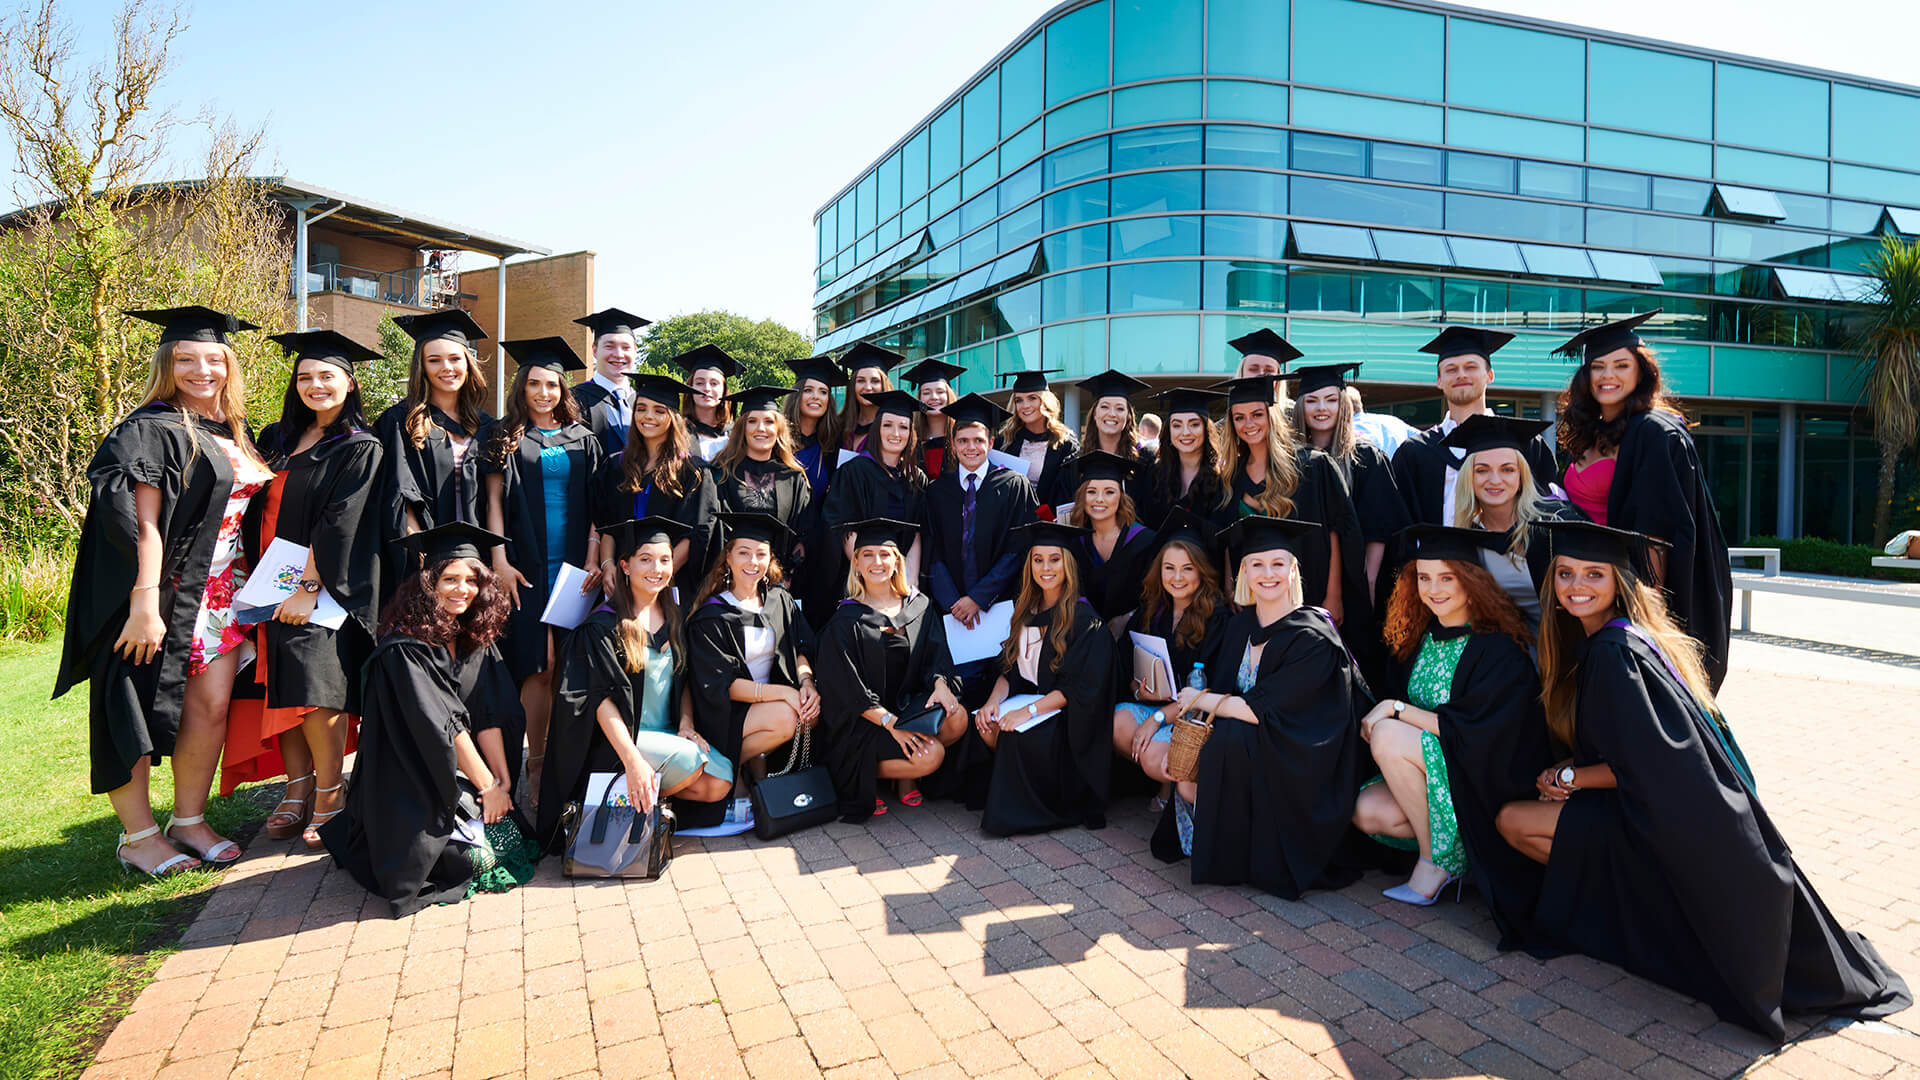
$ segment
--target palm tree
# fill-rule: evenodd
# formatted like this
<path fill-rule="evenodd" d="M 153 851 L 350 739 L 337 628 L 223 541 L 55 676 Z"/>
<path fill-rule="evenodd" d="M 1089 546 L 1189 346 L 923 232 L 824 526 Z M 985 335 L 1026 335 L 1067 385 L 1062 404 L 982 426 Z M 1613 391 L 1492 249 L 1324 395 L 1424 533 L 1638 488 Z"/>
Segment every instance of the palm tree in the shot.
<path fill-rule="evenodd" d="M 1880 449 L 1879 482 L 1873 529 L 1876 544 L 1888 535 L 1897 464 L 1901 453 L 1913 446 L 1920 429 L 1920 241 L 1908 242 L 1891 235 L 1883 237 L 1880 249 L 1867 257 L 1865 271 L 1878 280 L 1874 291 L 1866 300 L 1866 317 L 1856 346 L 1862 355 L 1858 363 L 1866 365 L 1865 393 Z"/>

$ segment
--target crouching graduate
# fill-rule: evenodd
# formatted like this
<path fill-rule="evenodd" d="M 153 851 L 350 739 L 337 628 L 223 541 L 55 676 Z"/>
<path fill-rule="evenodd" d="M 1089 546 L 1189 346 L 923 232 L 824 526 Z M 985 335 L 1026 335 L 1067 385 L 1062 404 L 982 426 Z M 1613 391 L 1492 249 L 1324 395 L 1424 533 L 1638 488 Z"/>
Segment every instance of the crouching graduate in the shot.
<path fill-rule="evenodd" d="M 1199 756 L 1196 782 L 1181 782 L 1153 840 L 1155 854 L 1168 862 L 1190 854 L 1194 884 L 1250 884 L 1290 900 L 1309 888 L 1337 885 L 1328 871 L 1348 832 L 1366 750 L 1356 722 L 1368 707 L 1367 689 L 1327 612 L 1303 605 L 1298 552 L 1311 549 L 1315 523 L 1256 516 L 1237 521 L 1223 536 L 1238 560 L 1234 600 L 1242 607 L 1226 624 L 1220 646 L 1206 672 L 1208 690 L 1183 689 L 1169 712 L 1196 711 L 1215 716 L 1214 728 Z"/>
<path fill-rule="evenodd" d="M 478 871 L 493 869 L 490 852 L 497 849 L 530 879 L 532 867 L 505 838 L 515 832 L 480 828 L 501 822 L 512 810 L 506 780 L 491 771 L 474 742 L 454 667 L 455 659 L 489 647 L 504 629 L 510 604 L 486 566 L 488 551 L 506 538 L 457 521 L 408 536 L 410 554 L 424 556 L 424 571 L 407 575 L 381 615 L 379 641 L 364 671 L 363 716 L 358 753 L 342 813 L 316 830 L 337 863 L 368 890 L 386 900 L 397 919 L 431 904 L 460 901 Z M 468 791 L 478 796 L 477 817 Z"/>
<path fill-rule="evenodd" d="M 1000 674 L 984 706 L 974 715 L 975 730 L 994 757 L 984 802 L 983 829 L 994 836 L 1033 833 L 1071 826 L 1103 829 L 1111 763 L 1111 668 L 1114 643 L 1091 606 L 1081 596 L 1072 549 L 1088 531 L 1051 522 L 1033 522 L 1014 531 L 1025 535 L 1027 552 L 1006 646 L 1000 658 Z M 1008 698 L 1016 693 L 1028 699 L 1025 705 L 1007 708 Z"/>
<path fill-rule="evenodd" d="M 726 800 L 733 786 L 733 768 L 696 733 L 686 679 L 688 672 L 680 614 L 671 597 L 674 546 L 692 531 L 685 523 L 657 516 L 610 526 L 613 562 L 607 600 L 570 634 L 556 669 L 554 705 L 536 831 L 544 850 L 561 854 L 564 806 L 582 799 L 592 772 L 623 772 L 645 811 L 655 795 L 693 802 L 718 803 Z"/>
<path fill-rule="evenodd" d="M 1555 557 L 1541 619 L 1540 660 L 1548 729 L 1574 756 L 1537 777 L 1537 799 L 1506 804 L 1496 823 L 1511 845 L 1546 867 L 1532 928 L 1548 944 L 1574 949 L 1702 999 L 1722 1018 L 1779 1041 L 1785 1034 L 1783 1013 L 1806 1013 L 1872 1018 L 1896 1013 L 1912 1004 L 1907 987 L 1862 936 L 1841 928 L 1804 876 L 1758 798 L 1754 779 L 1712 694 L 1705 650 L 1670 617 L 1660 591 L 1634 569 L 1646 565 L 1648 537 L 1591 523 L 1542 522 Z"/>
<path fill-rule="evenodd" d="M 853 523 L 854 562 L 846 583 L 847 594 L 824 629 L 817 656 L 822 688 L 822 717 L 828 736 L 828 761 L 844 822 L 858 822 L 888 811 L 877 791 L 876 778 L 898 781 L 901 805 L 918 806 L 923 800 L 914 781 L 935 771 L 944 759 L 944 751 L 965 733 L 967 718 L 950 675 L 952 668 L 943 621 L 929 598 L 911 587 L 906 577 L 904 548 L 916 531 L 912 524 L 880 518 Z"/>

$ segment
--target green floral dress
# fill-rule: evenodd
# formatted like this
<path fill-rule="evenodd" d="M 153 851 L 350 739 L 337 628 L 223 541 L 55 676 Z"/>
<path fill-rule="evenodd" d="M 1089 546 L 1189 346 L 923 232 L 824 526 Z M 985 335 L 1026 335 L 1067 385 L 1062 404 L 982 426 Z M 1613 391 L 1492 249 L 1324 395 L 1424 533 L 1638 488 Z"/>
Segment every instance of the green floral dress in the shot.
<path fill-rule="evenodd" d="M 1472 632 L 1468 627 L 1452 628 L 1434 627 L 1424 637 L 1408 678 L 1406 700 L 1412 705 L 1432 712 L 1449 700 L 1455 670 Z M 1445 759 L 1437 735 L 1422 731 L 1421 742 L 1427 781 L 1426 788 L 1433 863 L 1450 875 L 1458 875 L 1466 869 L 1466 854 L 1461 844 L 1451 797 Z M 1374 835 L 1375 840 L 1400 850 L 1417 850 L 1417 844 L 1411 839 Z M 1368 785 L 1384 781 L 1377 775 Z"/>

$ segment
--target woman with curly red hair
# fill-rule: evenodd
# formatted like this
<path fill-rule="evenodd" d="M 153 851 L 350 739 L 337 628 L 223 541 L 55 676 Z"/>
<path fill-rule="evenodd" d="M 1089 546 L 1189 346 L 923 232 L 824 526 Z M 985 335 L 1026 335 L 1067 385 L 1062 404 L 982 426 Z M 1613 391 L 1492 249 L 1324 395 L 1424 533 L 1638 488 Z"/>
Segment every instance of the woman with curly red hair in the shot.
<path fill-rule="evenodd" d="M 1405 696 L 1381 701 L 1360 722 L 1382 778 L 1363 787 L 1355 806 L 1354 825 L 1393 847 L 1418 847 L 1419 860 L 1408 882 L 1384 892 L 1390 898 L 1425 907 L 1468 872 L 1491 907 L 1505 943 L 1513 944 L 1527 921 L 1540 880 L 1539 870 L 1505 844 L 1494 823 L 1501 805 L 1532 790 L 1535 776 L 1551 759 L 1542 717 L 1527 621 L 1478 558 L 1489 537 L 1484 531 L 1419 525 L 1400 534 L 1411 559 L 1401 568 L 1388 608 L 1385 637 L 1393 659 L 1394 685 Z"/>

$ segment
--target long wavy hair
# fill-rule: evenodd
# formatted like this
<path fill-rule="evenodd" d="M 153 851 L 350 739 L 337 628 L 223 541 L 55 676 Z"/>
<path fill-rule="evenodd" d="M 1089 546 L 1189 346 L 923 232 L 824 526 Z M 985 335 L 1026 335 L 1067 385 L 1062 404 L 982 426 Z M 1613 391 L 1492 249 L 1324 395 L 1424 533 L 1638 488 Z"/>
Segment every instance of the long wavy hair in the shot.
<path fill-rule="evenodd" d="M 1122 484 L 1114 517 L 1117 528 L 1124 538 L 1125 531 L 1137 521 L 1137 506 Z M 1082 481 L 1075 491 L 1075 501 L 1067 523 L 1075 527 L 1092 528 L 1094 524 L 1085 508 L 1085 492 L 1088 481 Z"/>
<path fill-rule="evenodd" d="M 694 604 L 689 610 L 696 610 L 710 599 L 732 589 L 732 574 L 728 562 L 728 556 L 735 544 L 743 542 L 755 542 L 736 537 L 723 546 L 698 588 Z M 777 556 L 770 555 L 767 571 L 761 578 L 757 591 L 759 596 L 764 597 L 769 587 L 784 584 L 784 573 Z"/>
<path fill-rule="evenodd" d="M 1266 477 L 1262 491 L 1255 498 L 1254 510 L 1257 514 L 1279 518 L 1291 517 L 1295 505 L 1292 497 L 1299 484 L 1300 463 L 1291 426 L 1280 406 L 1267 406 Z M 1221 508 L 1229 508 L 1234 501 L 1233 478 L 1249 455 L 1233 427 L 1230 412 L 1221 436 L 1222 450 L 1219 462 L 1219 474 L 1222 491 Z"/>
<path fill-rule="evenodd" d="M 610 602 L 617 619 L 616 630 L 625 669 L 631 673 L 643 672 L 646 667 L 646 652 L 650 644 L 649 636 L 640 618 L 645 611 L 637 607 L 633 598 L 631 580 L 623 560 L 616 559 L 610 594 Z M 677 673 L 685 670 L 685 655 L 681 615 L 673 601 L 671 589 L 663 589 L 655 598 L 654 605 L 659 611 L 668 636 L 668 645 L 673 670 Z"/>
<path fill-rule="evenodd" d="M 618 490 L 630 494 L 637 493 L 648 486 L 671 498 L 678 498 L 682 493 L 681 469 L 692 456 L 692 441 L 684 416 L 677 412 L 671 412 L 668 432 L 657 454 L 634 425 L 630 426 L 628 438 L 621 454 L 622 477 Z M 636 410 L 640 401 L 646 399 L 636 398 Z"/>
<path fill-rule="evenodd" d="M 1532 648 L 1534 640 L 1524 617 L 1511 598 L 1484 567 L 1476 563 L 1441 559 L 1454 574 L 1466 599 L 1469 622 L 1475 633 L 1504 633 L 1523 647 Z M 1389 601 L 1382 635 L 1394 656 L 1403 661 L 1411 661 L 1434 619 L 1432 613 L 1419 594 L 1417 560 L 1409 560 L 1399 569 Z"/>
<path fill-rule="evenodd" d="M 918 426 L 910 422 L 907 441 L 900 457 L 901 479 L 914 491 L 922 490 L 929 480 L 920 465 L 922 458 Z M 885 468 L 878 445 L 879 427 L 882 422 L 882 415 L 877 415 L 860 452 Z"/>
<path fill-rule="evenodd" d="M 1172 643 L 1185 650 L 1200 645 L 1207 624 L 1217 609 L 1228 602 L 1221 575 L 1206 552 L 1198 545 L 1183 539 L 1167 542 L 1164 548 L 1177 548 L 1185 553 L 1196 567 L 1199 583 L 1185 610 L 1173 627 Z M 1174 603 L 1164 587 L 1160 558 L 1156 557 L 1151 563 L 1143 583 L 1141 606 L 1141 626 L 1150 628 L 1155 625 L 1162 612 L 1171 610 Z"/>
<path fill-rule="evenodd" d="M 1220 426 L 1203 414 L 1182 413 L 1178 415 L 1199 415 L 1207 428 L 1201 446 L 1201 463 L 1192 483 L 1193 505 L 1207 509 L 1223 504 L 1219 464 L 1220 454 Z M 1174 414 L 1170 412 L 1162 429 L 1161 445 L 1153 467 L 1156 471 L 1158 490 L 1167 493 L 1169 504 L 1179 497 L 1182 465 L 1179 452 L 1172 444 L 1170 431 Z"/>
<path fill-rule="evenodd" d="M 1583 362 L 1576 369 L 1567 388 L 1558 398 L 1558 441 L 1573 461 L 1578 461 L 1590 449 L 1602 453 L 1617 451 L 1629 420 L 1635 415 L 1656 409 L 1668 412 L 1685 419 L 1685 414 L 1667 393 L 1657 355 L 1644 344 L 1628 347 L 1638 362 L 1638 380 L 1618 416 L 1611 423 L 1603 419 L 1600 406 L 1592 393 L 1590 364 Z"/>
<path fill-rule="evenodd" d="M 298 391 L 297 380 L 300 360 L 296 362 L 284 394 L 280 419 L 272 428 L 273 439 L 264 441 L 260 449 L 263 455 L 273 458 L 284 458 L 292 455 L 305 431 L 315 423 L 316 414 L 302 399 Z M 358 379 L 348 370 L 351 387 L 335 420 L 322 431 L 320 442 L 352 432 L 368 428 Z"/>
<path fill-rule="evenodd" d="M 505 414 L 495 426 L 488 453 L 488 460 L 496 464 L 504 464 L 516 451 L 522 437 L 530 427 L 531 410 L 527 403 L 527 382 L 536 365 L 521 365 L 518 370 L 507 395 Z M 583 416 L 565 375 L 560 377 L 561 394 L 553 410 L 553 423 L 561 429 L 583 421 Z"/>
<path fill-rule="evenodd" d="M 439 605 L 434 588 L 442 571 L 456 559 L 441 559 L 416 573 L 405 575 L 396 591 L 381 612 L 377 630 L 380 637 L 399 633 L 448 650 L 458 656 L 466 656 L 491 644 L 503 634 L 511 608 L 492 571 L 479 559 L 466 559 L 475 565 L 480 588 L 465 612 L 457 617 L 447 614 Z"/>
<path fill-rule="evenodd" d="M 1659 589 L 1644 582 L 1630 568 L 1614 565 L 1615 592 L 1614 615 L 1624 618 L 1649 636 L 1678 672 L 1687 691 L 1710 717 L 1721 717 L 1702 659 L 1704 647 L 1675 624 Z M 1542 674 L 1542 696 L 1549 732 L 1565 746 L 1574 747 L 1578 660 L 1585 651 L 1577 646 L 1587 637 L 1583 624 L 1559 605 L 1551 568 L 1541 591 L 1542 611 L 1539 640 L 1539 667 Z"/>
<path fill-rule="evenodd" d="M 433 425 L 430 416 L 431 392 L 424 362 L 425 341 L 417 341 L 413 348 L 406 394 L 402 402 L 405 408 L 403 428 L 415 449 L 423 448 Z M 460 345 L 467 358 L 467 375 L 457 393 L 455 420 L 467 435 L 475 434 L 489 418 L 486 409 L 486 376 L 471 345 Z"/>
<path fill-rule="evenodd" d="M 737 479 L 739 466 L 749 458 L 746 442 L 746 412 L 729 430 L 726 443 L 711 463 L 714 470 L 731 479 Z M 784 468 L 798 472 L 803 470 L 794 453 L 790 426 L 785 414 L 776 410 L 768 410 L 776 419 L 776 436 L 771 456 L 772 462 Z"/>
<path fill-rule="evenodd" d="M 1512 539 L 1507 550 L 1511 554 L 1524 556 L 1527 550 L 1531 524 L 1549 517 L 1541 508 L 1541 498 L 1534 484 L 1529 464 L 1524 453 L 1514 451 L 1518 463 L 1519 485 L 1513 497 L 1515 518 Z M 1458 528 L 1480 528 L 1478 500 L 1472 489 L 1472 472 L 1475 460 L 1480 455 L 1476 452 L 1467 455 L 1460 465 L 1454 484 L 1455 519 L 1451 524 Z"/>
<path fill-rule="evenodd" d="M 836 426 L 836 440 L 832 445 L 835 452 L 843 448 L 852 449 L 850 442 L 856 435 L 861 407 L 859 394 L 855 390 L 850 379 Z M 891 378 L 882 369 L 880 393 L 893 390 L 895 386 Z M 878 415 L 876 411 L 874 423 L 878 423 Z M 871 429 L 867 435 L 870 441 L 872 434 Z M 822 440 L 823 447 L 828 445 Z"/>
<path fill-rule="evenodd" d="M 803 378 L 797 381 L 794 392 L 785 401 L 782 412 L 788 422 L 789 431 L 793 441 L 798 442 L 803 418 L 801 412 L 801 390 L 807 382 L 818 382 L 826 390 L 828 398 L 828 408 L 816 422 L 813 438 L 824 455 L 836 453 L 839 446 L 842 420 L 841 413 L 833 407 L 833 389 L 820 380 Z"/>
<path fill-rule="evenodd" d="M 1363 440 L 1354 423 L 1355 410 L 1350 397 L 1342 390 L 1330 440 L 1324 451 L 1333 461 L 1344 480 L 1351 484 L 1351 471 L 1356 445 Z M 1311 435 L 1301 402 L 1296 398 L 1288 410 L 1291 432 L 1299 446 L 1313 446 Z"/>
<path fill-rule="evenodd" d="M 265 469 L 265 463 L 249 435 L 246 420 L 246 388 L 243 369 L 237 354 L 229 345 L 218 343 L 225 355 L 227 375 L 219 398 L 229 436 L 245 457 Z M 188 435 L 191 454 L 197 454 L 201 447 L 198 419 L 188 409 L 175 403 L 178 387 L 173 373 L 174 353 L 178 342 L 163 342 L 157 346 L 152 356 L 147 389 L 135 410 L 157 401 L 172 405 L 181 412 L 181 422 Z"/>
<path fill-rule="evenodd" d="M 1057 395 L 1049 388 L 1038 392 L 1042 413 L 1045 420 L 1048 447 L 1057 447 L 1073 439 L 1072 431 L 1061 421 L 1062 405 Z M 1016 413 L 1004 422 L 1000 430 L 998 442 L 1000 446 L 1010 446 L 1025 426 Z"/>
<path fill-rule="evenodd" d="M 1032 551 L 1039 547 L 1056 545 L 1036 545 L 1024 556 L 1020 587 L 1011 621 L 1011 628 L 1000 659 L 1002 672 L 1016 671 L 1024 631 L 1041 612 L 1045 599 L 1044 590 L 1034 582 L 1031 566 Z M 1052 609 L 1046 637 L 1055 654 L 1049 670 L 1057 672 L 1064 661 L 1077 604 L 1081 596 L 1076 561 L 1071 551 L 1060 548 L 1064 556 L 1060 600 Z"/>
<path fill-rule="evenodd" d="M 1137 454 L 1139 434 L 1138 427 L 1138 414 L 1128 399 L 1126 421 L 1119 436 L 1117 453 L 1124 458 Z M 1095 399 L 1095 409 L 1089 409 L 1079 441 L 1083 451 L 1100 448 L 1099 433 L 1094 415 L 1099 399 Z"/>
<path fill-rule="evenodd" d="M 892 551 L 895 562 L 888 584 L 897 597 L 905 598 L 911 595 L 912 590 L 905 574 L 905 558 L 896 542 L 890 539 L 880 545 Z M 850 564 L 844 586 L 845 597 L 857 600 L 864 596 L 865 588 L 863 577 L 857 565 Z"/>

